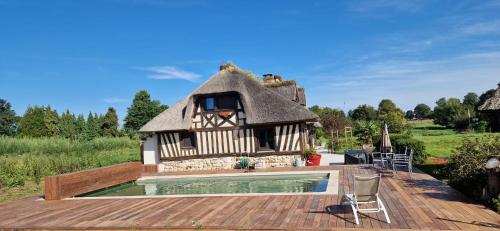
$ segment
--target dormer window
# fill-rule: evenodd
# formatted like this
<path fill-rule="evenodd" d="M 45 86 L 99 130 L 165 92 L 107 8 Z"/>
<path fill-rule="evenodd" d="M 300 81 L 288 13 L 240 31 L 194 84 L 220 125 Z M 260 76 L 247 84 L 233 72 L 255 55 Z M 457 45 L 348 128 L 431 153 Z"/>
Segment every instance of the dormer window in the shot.
<path fill-rule="evenodd" d="M 201 99 L 201 104 L 203 108 L 204 111 L 214 111 L 235 110 L 236 108 L 236 95 L 232 94 L 225 94 L 223 95 L 217 95 L 213 96 L 205 97 Z"/>
<path fill-rule="evenodd" d="M 234 110 L 236 107 L 236 97 L 233 95 L 222 95 L 217 97 L 217 108 L 220 110 Z"/>
<path fill-rule="evenodd" d="M 215 110 L 215 98 L 213 97 L 207 97 L 206 99 L 205 97 L 204 104 L 204 110 L 207 111 L 211 111 Z"/>

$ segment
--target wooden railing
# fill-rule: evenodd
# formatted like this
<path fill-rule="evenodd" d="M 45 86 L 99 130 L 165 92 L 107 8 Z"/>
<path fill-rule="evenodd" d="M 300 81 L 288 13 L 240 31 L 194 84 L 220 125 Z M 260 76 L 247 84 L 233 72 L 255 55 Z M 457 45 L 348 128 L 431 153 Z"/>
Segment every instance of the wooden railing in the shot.
<path fill-rule="evenodd" d="M 79 195 L 97 190 L 119 184 L 135 180 L 141 177 L 143 172 L 154 172 L 154 166 L 145 166 L 138 162 L 131 162 L 129 163 L 119 164 L 100 168 L 64 174 L 56 176 L 49 176 L 45 177 L 45 200 L 58 200 Z"/>

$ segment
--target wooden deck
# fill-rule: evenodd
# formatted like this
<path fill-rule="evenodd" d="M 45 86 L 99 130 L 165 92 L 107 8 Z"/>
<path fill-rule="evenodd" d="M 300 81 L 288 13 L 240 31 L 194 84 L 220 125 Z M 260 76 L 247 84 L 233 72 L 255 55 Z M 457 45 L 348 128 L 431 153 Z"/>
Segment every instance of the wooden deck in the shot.
<path fill-rule="evenodd" d="M 411 180 L 405 172 L 395 175 L 387 174 L 382 178 L 381 196 L 388 210 L 392 223 L 387 225 L 382 214 L 360 215 L 361 224 L 357 226 L 353 223 L 354 219 L 350 208 L 340 204 L 341 196 L 346 192 L 350 192 L 353 182 L 353 174 L 377 172 L 369 166 L 331 166 L 319 168 L 307 168 L 307 170 L 340 169 L 339 195 L 331 196 L 317 195 L 277 196 L 209 197 L 149 199 L 120 199 L 35 201 L 39 198 L 30 198 L 0 205 L 0 228 L 51 229 L 157 229 L 161 228 L 184 229 L 194 229 L 193 223 L 206 230 L 213 229 L 310 229 L 318 230 L 359 228 L 364 229 L 474 230 L 483 229 L 496 230 L 500 229 L 500 215 L 468 200 L 459 193 L 426 174 L 416 173 Z M 294 168 L 294 170 L 306 170 L 303 168 Z"/>

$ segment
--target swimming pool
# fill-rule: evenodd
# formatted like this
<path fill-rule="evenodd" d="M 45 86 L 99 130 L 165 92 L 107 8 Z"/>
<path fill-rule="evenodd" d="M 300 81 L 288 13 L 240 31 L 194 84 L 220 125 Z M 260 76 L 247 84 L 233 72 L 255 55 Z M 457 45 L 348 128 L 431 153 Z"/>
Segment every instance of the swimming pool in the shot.
<path fill-rule="evenodd" d="M 265 173 L 222 174 L 187 176 L 175 176 L 145 177 L 132 182 L 111 187 L 79 196 L 81 198 L 132 197 L 171 196 L 208 196 L 235 195 L 289 194 L 302 194 L 306 193 L 313 194 L 335 193 L 336 183 L 336 178 L 338 178 L 338 171 L 324 172 L 287 172 Z"/>

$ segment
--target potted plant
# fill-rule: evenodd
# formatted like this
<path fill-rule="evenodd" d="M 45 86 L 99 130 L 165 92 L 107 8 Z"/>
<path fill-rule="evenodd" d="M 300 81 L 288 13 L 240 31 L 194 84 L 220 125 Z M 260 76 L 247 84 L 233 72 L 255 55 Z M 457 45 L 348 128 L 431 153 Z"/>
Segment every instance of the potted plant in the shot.
<path fill-rule="evenodd" d="M 305 150 L 304 154 L 306 161 L 306 166 L 319 166 L 320 164 L 321 155 L 317 154 L 315 150 L 312 148 L 310 148 Z"/>

